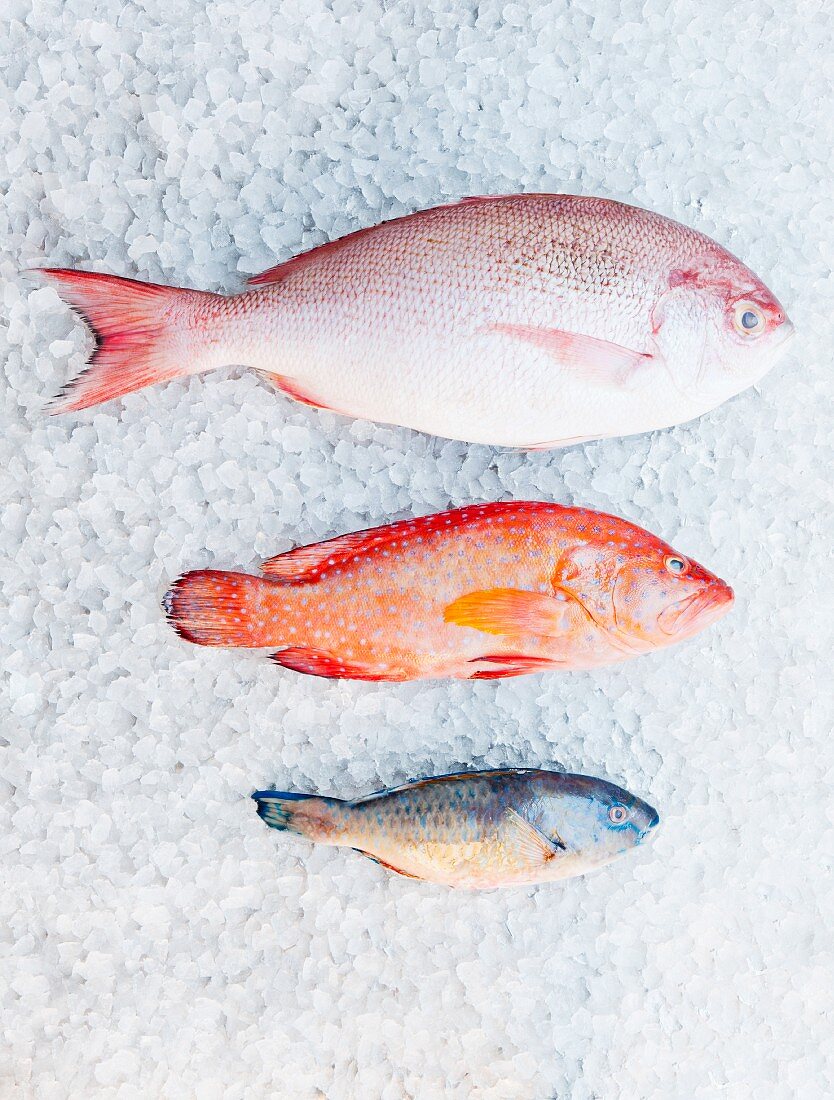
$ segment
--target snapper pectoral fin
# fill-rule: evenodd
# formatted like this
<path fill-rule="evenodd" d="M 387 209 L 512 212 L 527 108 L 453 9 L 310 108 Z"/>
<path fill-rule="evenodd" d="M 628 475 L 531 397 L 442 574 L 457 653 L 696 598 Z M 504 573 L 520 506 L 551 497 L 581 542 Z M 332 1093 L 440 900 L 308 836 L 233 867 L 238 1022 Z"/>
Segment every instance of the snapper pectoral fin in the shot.
<path fill-rule="evenodd" d="M 487 327 L 490 331 L 506 335 L 533 345 L 548 353 L 560 367 L 583 374 L 596 381 L 618 386 L 627 385 L 640 376 L 643 368 L 657 362 L 657 356 L 621 346 L 615 343 L 582 334 L 560 329 L 518 324 L 494 324 Z"/>
<path fill-rule="evenodd" d="M 566 846 L 558 835 L 550 837 L 512 808 L 508 808 L 505 820 L 505 825 L 515 849 L 534 865 L 545 863 L 554 858 L 562 851 L 566 851 Z"/>
<path fill-rule="evenodd" d="M 470 627 L 486 633 L 500 635 L 534 635 L 558 637 L 568 633 L 579 621 L 582 612 L 581 605 L 567 593 L 560 591 L 555 596 L 524 590 L 508 588 L 496 588 L 468 593 L 447 606 L 444 611 L 444 622 Z"/>

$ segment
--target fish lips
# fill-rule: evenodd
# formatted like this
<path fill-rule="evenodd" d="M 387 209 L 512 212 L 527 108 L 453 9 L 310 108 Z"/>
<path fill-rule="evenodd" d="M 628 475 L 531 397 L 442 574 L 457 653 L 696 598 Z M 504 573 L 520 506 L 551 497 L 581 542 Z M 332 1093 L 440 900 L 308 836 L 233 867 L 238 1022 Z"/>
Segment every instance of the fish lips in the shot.
<path fill-rule="evenodd" d="M 633 815 L 635 819 L 633 823 L 639 834 L 639 841 L 643 841 L 652 837 L 660 822 L 660 817 L 657 811 L 653 807 L 646 803 L 641 801 L 637 810 L 633 811 Z"/>
<path fill-rule="evenodd" d="M 780 338 L 777 345 L 780 351 L 785 349 L 794 339 L 796 335 L 796 330 L 794 324 L 789 318 L 785 317 L 784 321 L 780 327 L 779 332 Z"/>
<path fill-rule="evenodd" d="M 713 623 L 729 611 L 734 601 L 733 589 L 722 581 L 718 581 L 703 590 L 699 590 L 685 598 L 670 605 L 662 611 L 657 620 L 660 628 L 666 635 L 678 637 L 690 635 Z"/>
<path fill-rule="evenodd" d="M 782 357 L 796 338 L 796 330 L 792 321 L 786 315 L 784 320 L 770 337 L 769 344 L 769 353 L 767 348 L 763 358 L 762 368 L 759 374 L 759 378 L 763 377 Z"/>

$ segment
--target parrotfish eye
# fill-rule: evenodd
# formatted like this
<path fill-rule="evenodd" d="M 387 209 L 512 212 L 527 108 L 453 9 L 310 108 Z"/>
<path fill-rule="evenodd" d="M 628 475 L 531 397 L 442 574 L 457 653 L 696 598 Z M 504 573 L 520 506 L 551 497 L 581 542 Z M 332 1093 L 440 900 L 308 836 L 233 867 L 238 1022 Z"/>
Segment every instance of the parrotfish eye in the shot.
<path fill-rule="evenodd" d="M 618 803 L 611 806 L 608 812 L 608 816 L 611 822 L 616 825 L 622 825 L 626 820 L 628 816 L 628 812 L 626 808 Z"/>
<path fill-rule="evenodd" d="M 666 558 L 665 564 L 668 571 L 677 575 L 681 575 L 687 572 L 689 568 L 689 564 L 687 560 L 678 556 L 673 555 Z"/>
<path fill-rule="evenodd" d="M 744 300 L 736 303 L 734 307 L 734 324 L 736 329 L 743 337 L 754 337 L 759 335 L 765 330 L 766 319 L 762 310 L 752 302 Z"/>

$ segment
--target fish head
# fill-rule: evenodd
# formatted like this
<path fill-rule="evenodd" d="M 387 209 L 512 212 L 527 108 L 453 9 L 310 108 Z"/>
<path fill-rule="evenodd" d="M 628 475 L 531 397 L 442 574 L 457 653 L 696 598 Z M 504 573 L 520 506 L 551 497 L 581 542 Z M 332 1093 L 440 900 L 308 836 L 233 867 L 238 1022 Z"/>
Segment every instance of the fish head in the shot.
<path fill-rule="evenodd" d="M 785 351 L 795 330 L 784 308 L 767 286 L 748 268 L 726 250 L 716 247 L 684 267 L 677 267 L 668 274 L 669 288 L 656 305 L 651 318 L 655 340 L 675 384 L 696 405 L 706 408 L 718 404 L 760 380 L 775 364 Z"/>
<path fill-rule="evenodd" d="M 734 594 L 729 585 L 701 565 L 651 536 L 648 546 L 624 561 L 616 575 L 611 595 L 613 633 L 629 648 L 636 650 L 652 649 L 677 642 L 694 635 L 728 612 L 734 600 Z"/>
<path fill-rule="evenodd" d="M 583 870 L 604 864 L 651 837 L 659 823 L 659 815 L 653 807 L 624 789 L 606 781 L 593 777 L 564 775 L 564 789 L 554 807 L 554 830 L 568 853 L 581 863 Z"/>

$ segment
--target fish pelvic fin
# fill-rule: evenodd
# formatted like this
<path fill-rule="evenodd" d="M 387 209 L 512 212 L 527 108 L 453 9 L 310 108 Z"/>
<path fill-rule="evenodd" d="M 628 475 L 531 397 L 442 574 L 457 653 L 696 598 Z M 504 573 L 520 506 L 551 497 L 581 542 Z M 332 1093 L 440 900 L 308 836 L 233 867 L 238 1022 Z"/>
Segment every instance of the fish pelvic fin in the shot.
<path fill-rule="evenodd" d="M 471 660 L 469 664 L 475 667 L 469 678 L 473 680 L 490 680 L 508 677 L 512 677 L 549 670 L 559 667 L 557 661 L 545 658 L 520 654 L 497 654 L 495 655 L 485 655 Z M 483 663 L 489 667 L 483 668 Z"/>
<path fill-rule="evenodd" d="M 58 413 L 82 410 L 156 383 L 208 369 L 215 364 L 207 360 L 201 365 L 201 339 L 198 333 L 210 319 L 213 305 L 223 299 L 216 294 L 153 284 L 93 272 L 46 267 L 39 272 L 81 316 L 93 330 L 96 346 L 87 368 L 67 385 L 49 404 L 48 412 Z"/>
<path fill-rule="evenodd" d="M 257 813 L 267 825 L 279 831 L 294 833 L 318 843 L 339 844 L 339 808 L 345 805 L 340 799 L 273 790 L 257 791 L 251 796 L 256 803 Z"/>
<path fill-rule="evenodd" d="M 185 574 L 175 582 L 163 600 L 162 605 L 170 624 L 183 639 L 204 646 L 258 648 L 276 644 L 276 625 L 265 604 L 270 582 L 247 574 L 213 570 L 197 570 Z"/>

